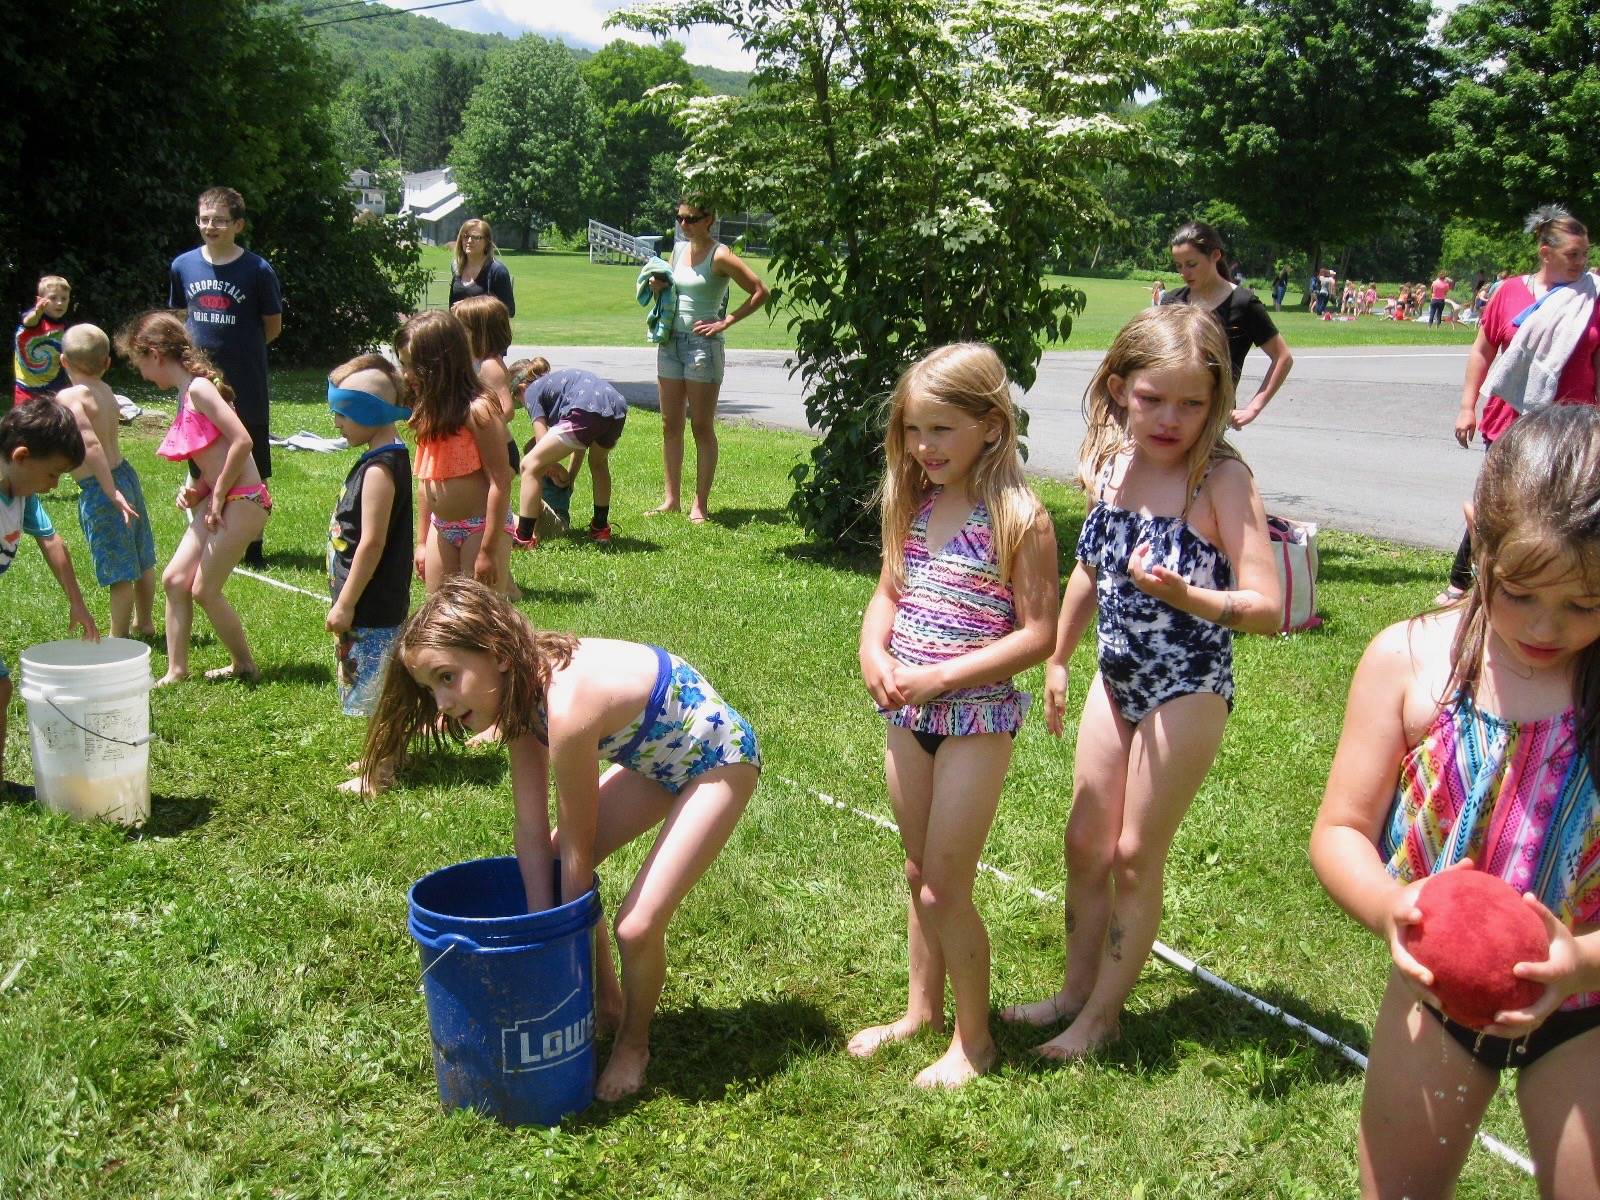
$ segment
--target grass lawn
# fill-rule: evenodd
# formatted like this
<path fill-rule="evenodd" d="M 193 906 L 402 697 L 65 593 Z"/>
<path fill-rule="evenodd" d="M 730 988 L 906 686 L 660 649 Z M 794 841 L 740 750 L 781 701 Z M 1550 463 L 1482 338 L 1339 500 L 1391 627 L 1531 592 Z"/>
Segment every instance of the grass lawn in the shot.
<path fill-rule="evenodd" d="M 643 315 L 634 298 L 635 266 L 591 264 L 585 252 L 547 251 L 528 253 L 502 253 L 513 276 L 519 309 L 512 328 L 517 344 L 645 346 Z M 1371 318 L 1345 322 L 1325 322 L 1299 310 L 1272 314 L 1291 349 L 1382 344 L 1467 346 L 1474 335 L 1468 327 L 1428 328 L 1424 322 L 1397 322 Z M 1072 277 L 1065 280 L 1087 293 L 1087 304 L 1067 342 L 1047 344 L 1048 349 L 1105 350 L 1123 324 L 1149 301 L 1149 282 Z M 730 347 L 754 349 L 789 349 L 794 343 L 781 313 L 775 321 L 760 313 L 736 326 L 727 336 Z M 425 298 L 425 307 L 444 307 L 448 301 L 451 256 L 447 247 L 423 247 L 422 261 L 434 271 L 434 281 Z M 752 258 L 752 267 L 765 276 L 766 260 Z"/>
<path fill-rule="evenodd" d="M 153 695 L 152 822 L 142 833 L 78 824 L 27 805 L 0 805 L 0 1191 L 9 1197 L 816 1197 L 1322 1197 L 1353 1194 L 1360 1077 L 1334 1055 L 1177 972 L 1151 964 L 1132 995 L 1121 1043 L 1091 1062 L 1059 1069 L 1034 1062 L 1025 1036 L 1002 1029 L 999 1069 L 956 1095 L 921 1095 L 908 1083 L 944 1046 L 931 1034 L 862 1063 L 843 1052 L 850 1032 L 896 1013 L 907 981 L 901 854 L 893 835 L 818 801 L 810 788 L 883 815 L 882 727 L 857 676 L 855 641 L 876 568 L 808 545 L 784 512 L 790 468 L 811 445 L 804 437 L 727 425 L 712 524 L 637 516 L 658 495 L 660 424 L 653 413 L 635 411 L 616 455 L 615 547 L 562 540 L 514 560 L 527 614 L 544 626 L 662 643 L 695 662 L 760 731 L 768 767 L 748 815 L 676 921 L 647 1090 L 626 1104 L 596 1107 L 559 1130 L 513 1129 L 437 1107 L 416 949 L 405 929 L 407 886 L 439 866 L 511 849 L 512 810 L 505 756 L 492 749 L 434 756 L 381 799 L 358 803 L 333 792 L 363 727 L 337 714 L 323 604 L 236 576 L 229 586 L 266 676 L 258 687 L 192 682 Z M 1424 606 L 1446 572 L 1444 556 L 1328 533 L 1322 560 L 1324 632 L 1239 641 L 1239 704 L 1218 762 L 1177 837 L 1168 872 L 1162 940 L 1334 1034 L 1363 1047 L 1385 976 L 1386 952 L 1323 897 L 1304 846 L 1336 739 L 1350 670 L 1375 630 Z M 1073 746 L 1048 738 L 1036 711 L 1022 732 L 986 859 L 1029 884 L 1058 892 Z M 325 529 L 349 456 L 278 453 L 269 573 L 320 594 Z M 1043 994 L 1061 971 L 1060 911 L 986 875 L 977 892 L 993 940 L 995 1005 Z M 26 546 L 2 586 L 11 616 L 0 651 L 14 666 L 24 646 L 63 635 L 65 610 L 40 555 Z M 144 425 L 126 443 L 153 501 L 158 547 L 169 554 L 180 531 L 169 497 L 181 470 L 152 456 L 160 425 Z M 319 376 L 279 373 L 273 387 L 284 427 L 327 428 Z M 1479 1150 L 1469 1158 L 1462 1197 L 1534 1196 L 1532 1183 Z M 103 620 L 68 482 L 46 501 Z M 1084 510 L 1076 492 L 1042 483 L 1063 547 L 1071 548 Z M 602 869 L 607 905 L 615 905 L 646 847 L 636 846 Z M 5 751 L 8 777 L 32 778 L 20 700 Z M 1493 1106 L 1486 1128 L 1522 1146 L 1512 1101 Z M 201 617 L 195 672 L 227 661 Z M 1074 660 L 1074 706 L 1092 675 L 1092 638 Z M 586 484 L 573 515 L 588 518 Z"/>

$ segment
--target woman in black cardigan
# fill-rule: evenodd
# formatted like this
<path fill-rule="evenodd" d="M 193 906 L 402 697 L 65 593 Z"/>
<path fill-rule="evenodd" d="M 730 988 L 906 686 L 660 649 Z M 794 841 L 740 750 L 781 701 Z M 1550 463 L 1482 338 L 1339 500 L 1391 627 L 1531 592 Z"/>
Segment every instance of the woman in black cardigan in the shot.
<path fill-rule="evenodd" d="M 474 218 L 463 222 L 454 244 L 453 267 L 449 301 L 452 306 L 462 299 L 489 294 L 500 300 L 510 316 L 515 316 L 516 307 L 510 271 L 497 256 L 491 228 L 487 221 Z"/>

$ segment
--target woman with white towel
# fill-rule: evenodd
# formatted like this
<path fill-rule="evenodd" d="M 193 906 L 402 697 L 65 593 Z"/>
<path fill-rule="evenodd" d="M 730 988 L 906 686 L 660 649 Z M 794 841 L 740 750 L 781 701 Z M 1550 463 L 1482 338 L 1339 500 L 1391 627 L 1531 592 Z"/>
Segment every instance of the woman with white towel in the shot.
<path fill-rule="evenodd" d="M 1600 312 L 1595 276 L 1587 272 L 1590 244 L 1586 227 L 1561 206 L 1546 204 L 1529 215 L 1525 228 L 1537 241 L 1538 269 L 1531 274 L 1507 277 L 1486 303 L 1467 364 L 1454 436 L 1464 449 L 1480 433 L 1486 448 L 1522 413 L 1551 405 L 1595 405 L 1600 402 Z M 1470 526 L 1460 544 L 1447 589 L 1435 599 L 1440 605 L 1460 600 L 1471 583 Z M 1486 399 L 1481 419 L 1477 416 L 1479 399 Z"/>

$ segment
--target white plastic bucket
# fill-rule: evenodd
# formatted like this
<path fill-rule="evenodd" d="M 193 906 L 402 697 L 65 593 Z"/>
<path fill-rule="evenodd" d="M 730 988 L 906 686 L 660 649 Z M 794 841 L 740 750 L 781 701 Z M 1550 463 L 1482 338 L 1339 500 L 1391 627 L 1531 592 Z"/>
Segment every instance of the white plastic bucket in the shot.
<path fill-rule="evenodd" d="M 20 692 L 27 704 L 37 798 L 46 807 L 85 820 L 98 818 L 132 826 L 143 824 L 151 814 L 148 775 L 150 648 L 131 639 L 107 638 L 98 643 L 63 639 L 32 646 L 21 654 Z"/>

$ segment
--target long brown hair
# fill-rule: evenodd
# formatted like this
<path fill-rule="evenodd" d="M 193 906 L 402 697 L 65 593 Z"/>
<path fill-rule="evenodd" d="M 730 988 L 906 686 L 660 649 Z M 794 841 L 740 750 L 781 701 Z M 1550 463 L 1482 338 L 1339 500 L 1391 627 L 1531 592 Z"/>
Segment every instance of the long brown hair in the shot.
<path fill-rule="evenodd" d="M 192 343 L 183 323 L 168 310 L 149 310 L 127 322 L 116 335 L 116 347 L 123 356 L 130 359 L 146 354 L 178 362 L 190 375 L 208 379 L 231 407 L 235 401 L 235 394 L 220 371 L 206 354 Z"/>
<path fill-rule="evenodd" d="M 905 443 L 905 413 L 912 396 L 920 396 L 956 407 L 980 422 L 996 421 L 999 437 L 987 443 L 972 470 L 970 490 L 985 505 L 992 525 L 1001 580 L 1010 580 L 1014 555 L 1041 508 L 1022 474 L 1016 414 L 1004 365 L 992 347 L 981 343 L 957 343 L 932 349 L 902 372 L 891 395 L 885 440 L 886 469 L 878 492 L 883 553 L 897 584 L 905 583 L 904 541 L 923 502 L 932 490 L 931 481 Z"/>
<path fill-rule="evenodd" d="M 1498 585 L 1534 579 L 1559 564 L 1569 564 L 1593 592 L 1600 595 L 1600 411 L 1588 406 L 1550 407 L 1520 418 L 1491 447 L 1475 488 L 1473 507 L 1474 583 L 1467 594 L 1452 648 L 1452 685 L 1473 694 L 1480 677 L 1492 606 L 1501 599 Z M 1579 653 L 1572 683 L 1578 742 L 1593 769 L 1600 767 L 1600 643 L 1599 639 Z"/>
<path fill-rule="evenodd" d="M 405 363 L 403 371 L 413 408 L 410 423 L 419 440 L 450 436 L 468 423 L 473 401 L 481 396 L 491 399 L 473 370 L 471 349 L 466 328 L 456 317 L 446 312 L 431 309 L 411 316 L 396 334 L 394 348 Z"/>
<path fill-rule="evenodd" d="M 1125 381 L 1136 371 L 1202 368 L 1211 376 L 1213 402 L 1205 424 L 1188 454 L 1188 494 L 1194 494 L 1213 459 L 1243 459 L 1224 437 L 1235 406 L 1235 391 L 1227 340 L 1221 324 L 1211 313 L 1191 305 L 1170 305 L 1142 310 L 1120 330 L 1083 395 L 1083 412 L 1087 428 L 1079 453 L 1079 482 L 1086 491 L 1093 492 L 1104 469 L 1127 446 L 1127 412 L 1112 396 L 1108 379 L 1114 374 Z"/>
<path fill-rule="evenodd" d="M 1180 226 L 1171 237 L 1169 245 L 1173 250 L 1182 245 L 1192 245 L 1203 257 L 1210 258 L 1214 252 L 1217 256 L 1212 262 L 1220 278 L 1228 279 L 1226 272 L 1226 248 L 1222 236 L 1215 228 L 1204 222 L 1190 221 Z"/>
<path fill-rule="evenodd" d="M 425 649 L 479 651 L 508 666 L 497 719 L 501 738 L 505 743 L 529 734 L 547 743 L 546 693 L 552 673 L 570 662 L 579 642 L 570 634 L 538 631 L 504 596 L 471 578 L 458 575 L 446 579 L 407 620 L 395 641 L 380 696 L 369 725 L 362 763 L 362 776 L 372 778 L 398 761 L 408 745 L 417 739 L 435 746 L 464 740 L 466 731 L 455 719 L 441 717 L 431 692 L 417 683 L 404 663 L 408 654 Z"/>
<path fill-rule="evenodd" d="M 467 329 L 472 355 L 479 360 L 495 356 L 504 356 L 512 344 L 512 333 L 509 314 L 503 302 L 491 295 L 482 295 L 463 299 L 452 305 L 450 311 Z"/>
<path fill-rule="evenodd" d="M 496 258 L 497 250 L 490 224 L 481 218 L 472 218 L 462 222 L 453 245 L 453 263 L 455 276 L 459 278 L 465 268 L 466 260 L 464 241 L 467 236 L 481 233 L 485 239 L 485 271 L 489 262 Z"/>

